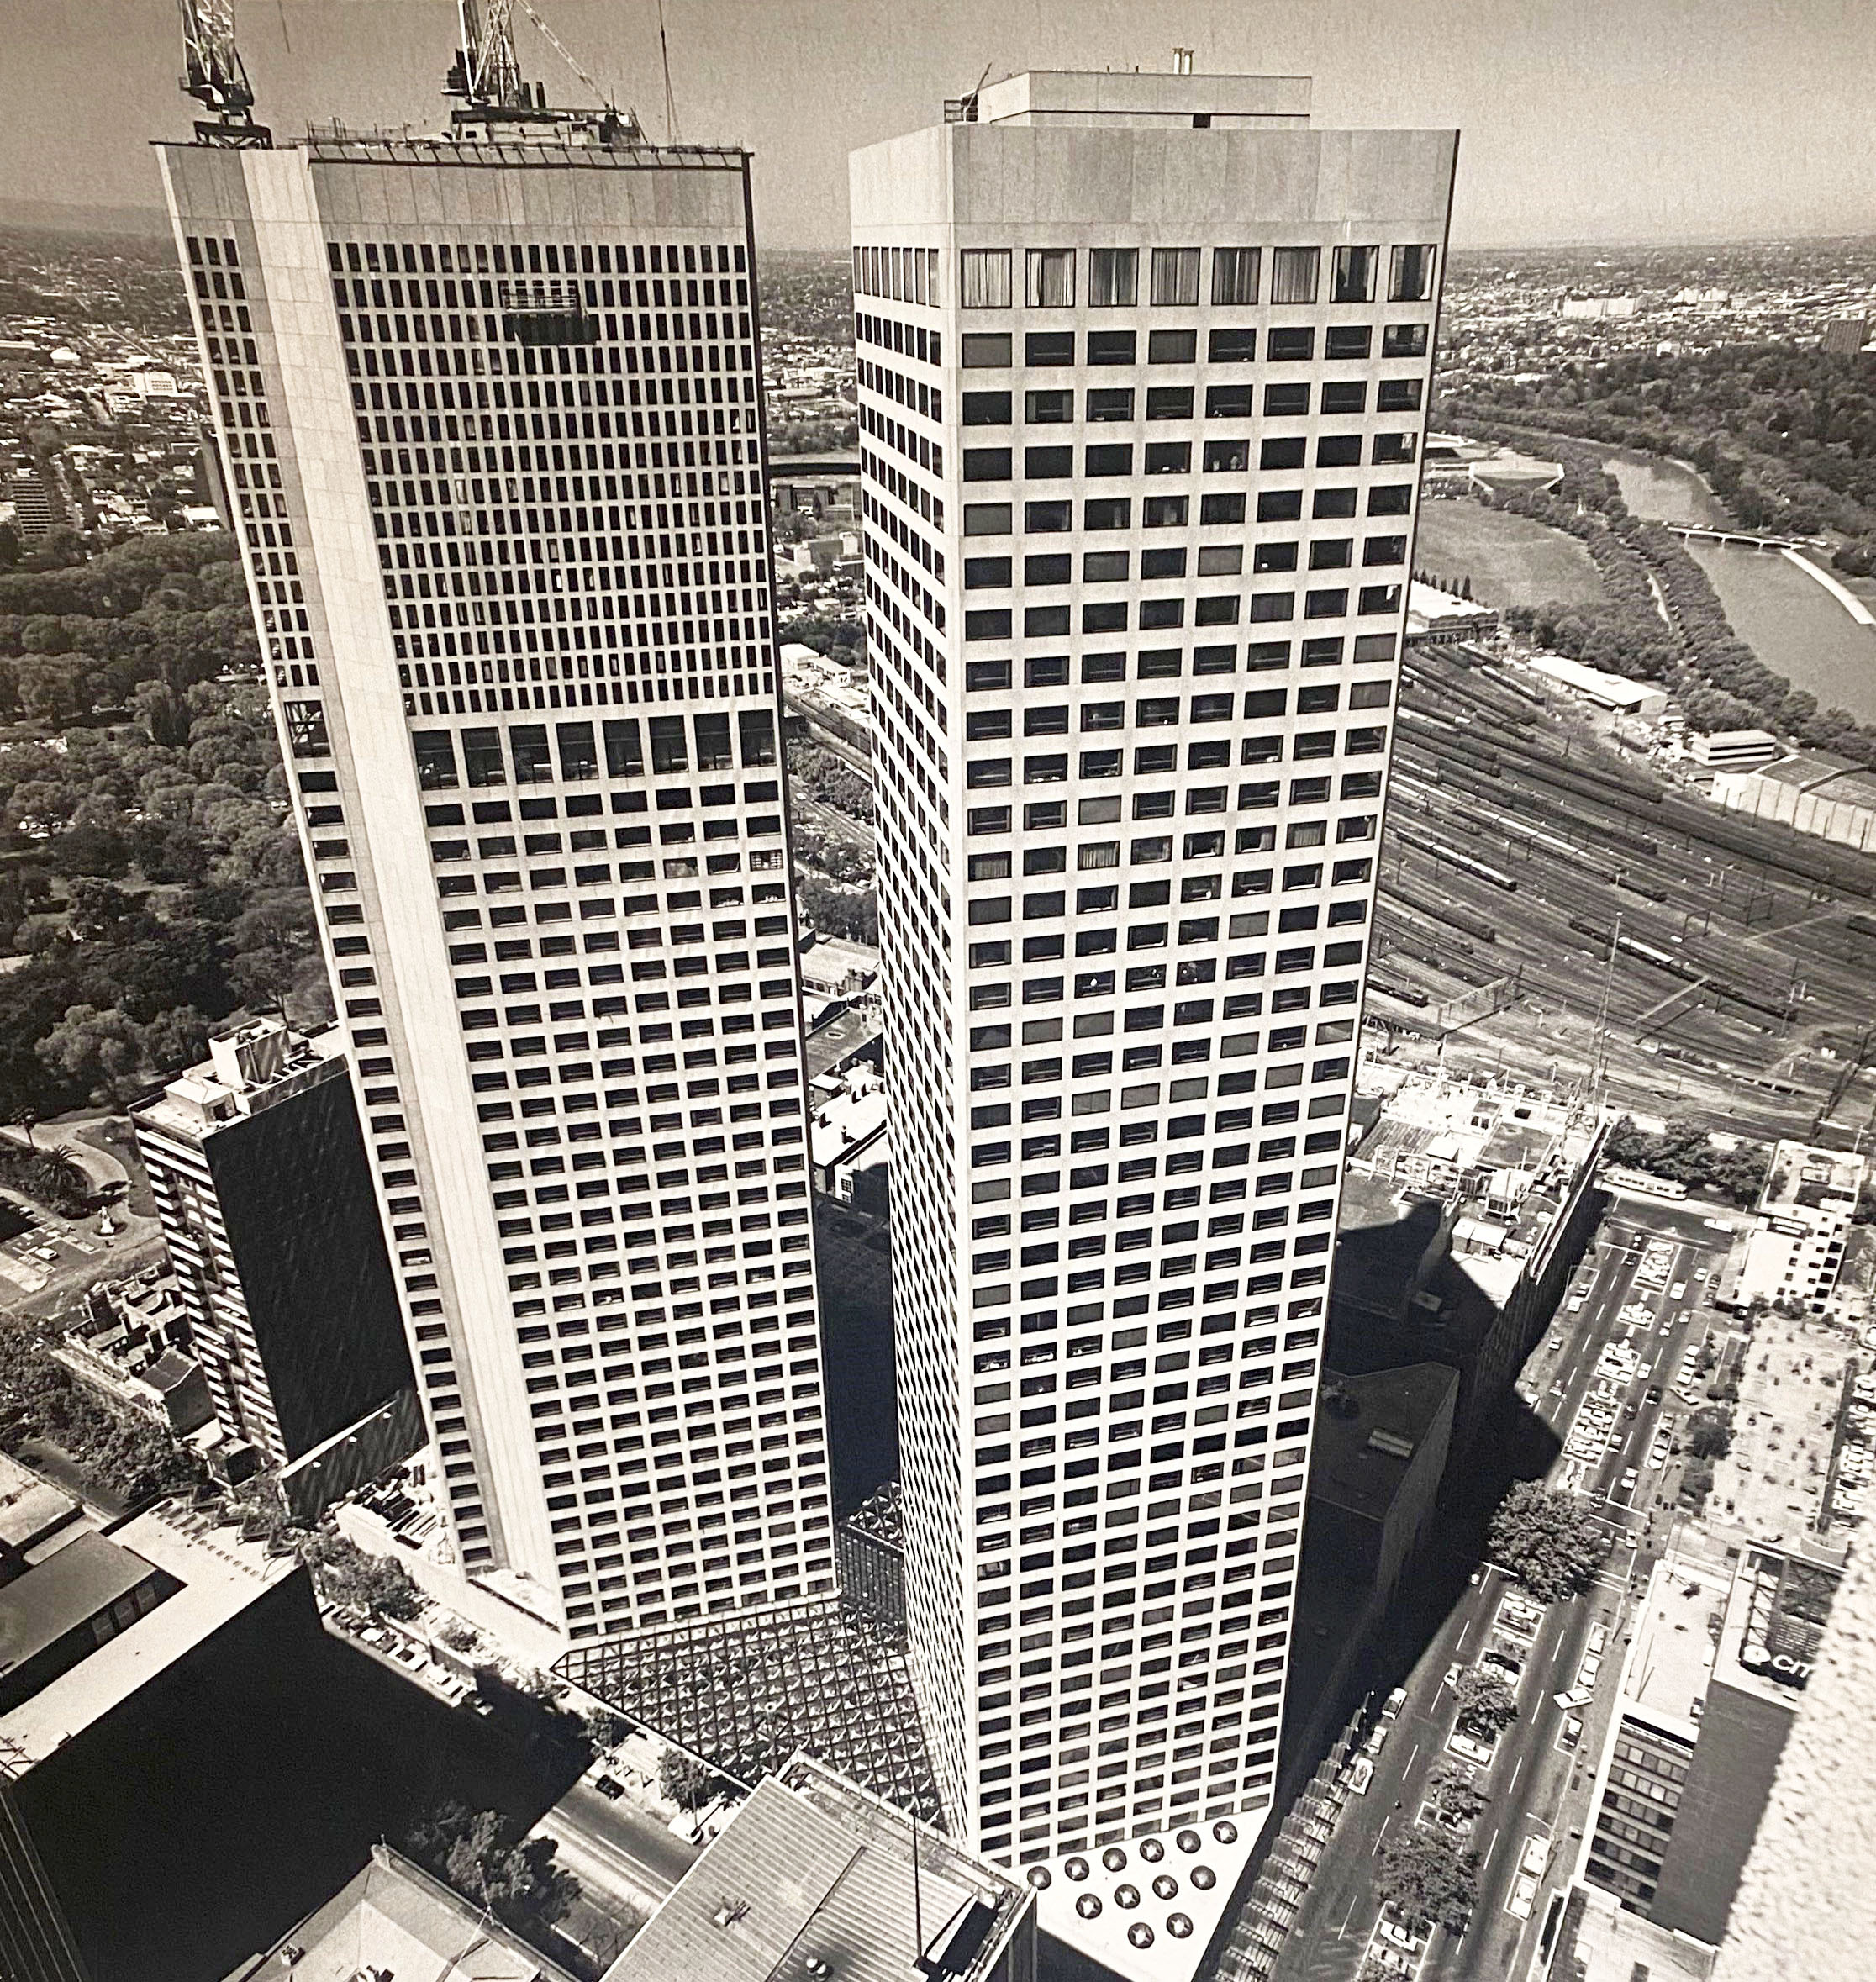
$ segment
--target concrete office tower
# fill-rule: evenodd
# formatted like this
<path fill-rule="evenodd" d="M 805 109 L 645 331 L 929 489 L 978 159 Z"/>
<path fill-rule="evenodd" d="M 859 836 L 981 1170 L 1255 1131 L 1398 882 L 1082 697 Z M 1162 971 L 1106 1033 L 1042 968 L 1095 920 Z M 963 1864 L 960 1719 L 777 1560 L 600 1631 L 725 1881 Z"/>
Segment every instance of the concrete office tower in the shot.
<path fill-rule="evenodd" d="M 1035 1860 L 1200 1819 L 1262 1811 L 1273 1785 L 1310 1435 L 1363 983 L 1455 133 L 1315 130 L 1300 80 L 1100 74 L 1026 74 L 985 89 L 945 124 L 855 155 L 851 208 L 884 960 L 896 1152 L 920 1188 L 894 1194 L 910 1626 L 956 1833 L 990 1856 Z"/>
<path fill-rule="evenodd" d="M 372 1161 L 461 1564 L 472 1579 L 571 1641 L 830 1591 L 832 1552 L 801 1097 L 802 1026 L 783 807 L 747 156 L 737 150 L 653 148 L 614 116 L 464 114 L 446 138 L 317 136 L 287 150 L 169 145 L 160 149 L 324 940 L 362 1094 Z"/>
<path fill-rule="evenodd" d="M 287 1466 L 409 1389 L 413 1373 L 340 1034 L 298 1038 L 274 1020 L 210 1041 L 210 1057 L 130 1111 L 199 1363 L 225 1440 L 274 1470 Z"/>

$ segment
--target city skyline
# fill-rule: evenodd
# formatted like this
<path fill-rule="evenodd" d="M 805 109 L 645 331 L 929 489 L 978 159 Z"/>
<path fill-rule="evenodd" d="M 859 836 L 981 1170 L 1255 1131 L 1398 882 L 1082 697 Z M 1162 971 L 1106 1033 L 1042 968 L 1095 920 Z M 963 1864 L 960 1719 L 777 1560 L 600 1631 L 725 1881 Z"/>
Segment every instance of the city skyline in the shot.
<path fill-rule="evenodd" d="M 1139 4 L 1037 5 L 1014 44 L 1007 19 L 986 4 L 956 8 L 914 29 L 881 0 L 837 0 L 783 18 L 753 44 L 735 10 L 680 0 L 667 9 L 674 90 L 684 137 L 747 144 L 760 154 L 757 231 L 775 247 L 840 249 L 846 237 L 841 198 L 846 151 L 914 125 L 934 100 L 965 92 L 984 68 L 1171 67 L 1172 43 L 1192 45 L 1200 71 L 1311 74 L 1320 113 L 1343 125 L 1453 124 L 1475 132 L 1454 207 L 1456 248 L 1830 235 L 1856 231 L 1876 203 L 1876 161 L 1832 134 L 1855 124 L 1857 10 L 1849 0 L 1807 0 L 1771 11 L 1744 3 L 1561 10 L 1536 0 L 1507 8 L 1457 0 L 1406 10 L 1197 5 L 1166 19 Z M 122 0 L 92 8 L 51 0 L 22 39 L 27 54 L 0 82 L 0 158 L 16 198 L 67 198 L 80 145 L 59 104 L 73 89 L 106 94 L 120 139 L 82 145 L 87 199 L 155 208 L 161 201 L 141 134 L 175 128 L 167 86 L 172 25 L 163 8 Z M 296 0 L 287 8 L 247 7 L 240 29 L 264 108 L 287 134 L 345 103 L 356 124 L 423 128 L 454 33 L 451 8 L 430 0 L 377 8 L 369 62 L 356 53 L 357 0 Z M 656 19 L 565 0 L 551 23 L 583 66 L 662 134 Z M 588 95 L 551 48 L 523 25 L 524 66 L 561 99 Z M 799 120 L 783 108 L 809 92 L 834 114 Z"/>

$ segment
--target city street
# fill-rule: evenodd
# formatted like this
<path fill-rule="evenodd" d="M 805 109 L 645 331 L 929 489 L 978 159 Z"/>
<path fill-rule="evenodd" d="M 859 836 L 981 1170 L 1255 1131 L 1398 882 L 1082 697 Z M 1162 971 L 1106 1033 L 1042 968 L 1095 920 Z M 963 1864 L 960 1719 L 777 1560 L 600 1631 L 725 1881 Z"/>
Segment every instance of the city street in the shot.
<path fill-rule="evenodd" d="M 1527 1363 L 1520 1386 L 1535 1415 L 1522 1421 L 1530 1450 L 1498 1455 L 1515 1477 L 1535 1477 L 1548 1452 L 1566 1442 L 1598 1383 L 1597 1363 L 1607 1345 L 1625 1345 L 1637 1360 L 1590 1463 L 1557 1450 L 1546 1476 L 1553 1488 L 1570 1480 L 1611 1526 L 1616 1542 L 1598 1583 L 1580 1598 L 1545 1609 L 1532 1630 L 1504 1605 L 1515 1584 L 1489 1567 L 1468 1584 L 1404 1681 L 1407 1699 L 1387 1727 L 1366 1795 L 1350 1798 L 1276 1973 L 1281 1982 L 1343 1982 L 1357 1973 L 1378 1924 L 1373 1854 L 1379 1843 L 1418 1816 L 1456 1722 L 1448 1670 L 1472 1665 L 1489 1644 L 1516 1659 L 1519 1717 L 1500 1737 L 1476 1780 L 1488 1800 L 1471 1837 L 1481 1862 L 1478 1901 L 1462 1938 L 1441 1932 L 1418 1957 L 1426 1982 L 1496 1982 L 1523 1973 L 1553 1892 L 1562 1890 L 1579 1848 L 1584 1808 L 1612 1705 L 1624 1645 L 1622 1626 L 1631 1595 L 1645 1583 L 1656 1542 L 1665 1542 L 1678 1464 L 1647 1465 L 1657 1423 L 1687 1412 L 1673 1394 L 1679 1357 L 1715 1317 L 1706 1302 L 1731 1236 L 1707 1221 L 1726 1215 L 1712 1207 L 1620 1198 L 1606 1217 L 1546 1338 Z M 1553 1696 L 1573 1688 L 1597 1626 L 1606 1638 L 1591 1700 L 1574 1713 L 1558 1707 Z M 1553 1840 L 1539 1885 L 1510 1911 L 1527 1840 Z M 1668 1242 L 1658 1288 L 1636 1282 L 1651 1238 Z M 1664 1398 L 1650 1405 L 1646 1392 L 1658 1383 Z"/>

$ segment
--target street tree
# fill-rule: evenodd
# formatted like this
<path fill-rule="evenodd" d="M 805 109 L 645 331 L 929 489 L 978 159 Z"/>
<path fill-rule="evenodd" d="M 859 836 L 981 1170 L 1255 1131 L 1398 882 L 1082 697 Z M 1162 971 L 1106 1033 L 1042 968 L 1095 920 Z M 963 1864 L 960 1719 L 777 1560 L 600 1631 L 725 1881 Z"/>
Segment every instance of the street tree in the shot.
<path fill-rule="evenodd" d="M 453 1799 L 439 1805 L 411 1828 L 403 1846 L 413 1858 L 478 1906 L 485 1907 L 519 1932 L 536 1932 L 563 1917 L 579 1895 L 578 1880 L 555 1863 L 558 1846 L 552 1838 L 516 1837 L 514 1823 L 492 1811 L 475 1812 Z"/>
<path fill-rule="evenodd" d="M 1459 1723 L 1477 1732 L 1494 1736 L 1518 1718 L 1519 1711 L 1514 1690 L 1501 1677 L 1480 1667 L 1473 1667 L 1461 1674 L 1455 1689 Z"/>
<path fill-rule="evenodd" d="M 1494 1513 L 1488 1535 L 1489 1555 L 1517 1577 L 1540 1600 L 1550 1602 L 1578 1593 L 1593 1581 L 1610 1552 L 1610 1537 L 1575 1494 L 1548 1492 L 1537 1482 L 1521 1482 L 1514 1486 Z"/>
<path fill-rule="evenodd" d="M 1379 1898 L 1410 1921 L 1424 1927 L 1440 1925 L 1456 1933 L 1464 1931 L 1478 1897 L 1478 1853 L 1462 1848 L 1441 1832 L 1409 1826 L 1382 1840 L 1376 1853 L 1378 1869 L 1374 1887 Z"/>

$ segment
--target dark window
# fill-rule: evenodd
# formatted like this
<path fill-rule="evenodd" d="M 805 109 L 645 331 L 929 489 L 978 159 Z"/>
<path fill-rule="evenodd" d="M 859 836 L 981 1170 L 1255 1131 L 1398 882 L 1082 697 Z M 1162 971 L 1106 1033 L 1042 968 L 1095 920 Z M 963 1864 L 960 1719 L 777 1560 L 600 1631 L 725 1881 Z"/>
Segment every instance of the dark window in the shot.
<path fill-rule="evenodd" d="M 1241 492 L 1226 493 L 1207 493 L 1201 498 L 1200 524 L 1240 524 L 1246 520 L 1246 495 Z"/>
<path fill-rule="evenodd" d="M 1089 421 L 1107 423 L 1130 420 L 1134 415 L 1135 397 L 1132 387 L 1091 388 L 1087 394 L 1086 417 Z"/>
<path fill-rule="evenodd" d="M 1072 365 L 1074 361 L 1075 336 L 1072 331 L 1033 331 L 1026 334 L 1025 340 L 1025 363 L 1031 366 L 1055 366 Z"/>
<path fill-rule="evenodd" d="M 1203 451 L 1203 467 L 1205 472 L 1244 472 L 1249 467 L 1249 443 L 1247 440 L 1209 440 L 1204 443 Z"/>
<path fill-rule="evenodd" d="M 1088 530 L 1123 530 L 1131 527 L 1131 503 L 1129 498 L 1088 498 L 1083 504 L 1083 528 Z"/>
<path fill-rule="evenodd" d="M 698 714 L 693 718 L 698 770 L 719 770 L 734 767 L 730 740 L 730 722 L 727 714 Z M 564 767 L 565 753 L 563 746 L 562 756 Z"/>
<path fill-rule="evenodd" d="M 506 783 L 506 766 L 498 731 L 492 728 L 466 729 L 461 734 L 466 780 L 472 788 L 496 785 Z M 635 737 L 637 725 L 632 724 Z"/>
<path fill-rule="evenodd" d="M 1194 392 L 1190 386 L 1176 387 L 1150 387 L 1146 393 L 1146 414 L 1149 420 L 1189 419 L 1193 415 Z"/>
<path fill-rule="evenodd" d="M 1404 515 L 1410 512 L 1412 498 L 1412 484 L 1385 484 L 1372 487 L 1369 492 L 1367 512 L 1371 515 Z"/>
<path fill-rule="evenodd" d="M 1196 357 L 1196 331 L 1190 329 L 1165 329 L 1149 331 L 1147 361 L 1151 364 L 1170 363 L 1193 363 Z"/>
<path fill-rule="evenodd" d="M 517 784 L 548 782 L 553 775 L 545 725 L 519 725 L 510 730 L 509 739 Z M 653 719 L 654 733 L 660 720 L 675 723 L 682 735 L 682 718 Z"/>
<path fill-rule="evenodd" d="M 777 761 L 774 718 L 768 710 L 743 711 L 738 714 L 739 740 L 744 768 L 773 767 Z"/>
<path fill-rule="evenodd" d="M 1146 445 L 1144 469 L 1148 475 L 1175 474 L 1190 472 L 1191 444 L 1184 441 L 1172 442 L 1150 442 Z"/>
<path fill-rule="evenodd" d="M 1084 472 L 1089 477 L 1131 474 L 1133 461 L 1133 448 L 1130 443 L 1088 445 L 1084 451 Z"/>
<path fill-rule="evenodd" d="M 1267 356 L 1272 361 L 1305 361 L 1313 357 L 1315 347 L 1315 330 L 1309 327 L 1273 328 L 1270 332 L 1267 345 Z"/>
<path fill-rule="evenodd" d="M 456 788 L 459 782 L 452 736 L 448 730 L 421 730 L 414 732 L 412 737 L 421 788 L 426 790 Z"/>
<path fill-rule="evenodd" d="M 1425 324 L 1389 324 L 1384 328 L 1381 353 L 1383 358 L 1415 357 L 1425 356 L 1428 341 L 1428 327 Z"/>
<path fill-rule="evenodd" d="M 1007 481 L 1012 477 L 1012 451 L 1009 449 L 967 448 L 963 451 L 963 479 L 967 482 Z"/>
<path fill-rule="evenodd" d="M 1028 555 L 1024 561 L 1024 582 L 1027 585 L 1052 585 L 1069 583 L 1072 578 L 1072 557 L 1068 553 Z M 1007 583 L 1008 561 L 1004 561 Z"/>
<path fill-rule="evenodd" d="M 1380 251 L 1375 246 L 1346 246 L 1335 249 L 1333 257 L 1330 301 L 1336 303 L 1356 303 L 1373 302 Z"/>
<path fill-rule="evenodd" d="M 1299 469 L 1305 464 L 1306 440 L 1303 436 L 1266 438 L 1260 445 L 1260 467 L 1265 471 Z"/>
<path fill-rule="evenodd" d="M 1067 604 L 1054 605 L 1025 606 L 1024 619 L 1024 634 L 1025 637 L 1061 637 L 1068 634 L 1071 627 L 1071 609 Z"/>
<path fill-rule="evenodd" d="M 1012 418 L 1012 395 L 1007 391 L 966 391 L 962 395 L 962 424 L 967 426 L 1009 424 Z"/>
<path fill-rule="evenodd" d="M 1131 330 L 1090 330 L 1088 335 L 1087 362 L 1091 366 L 1130 365 L 1136 362 L 1136 334 Z"/>
<path fill-rule="evenodd" d="M 1007 503 L 967 503 L 963 507 L 964 533 L 967 537 L 1007 535 L 1011 531 L 1013 520 L 1012 506 Z"/>
<path fill-rule="evenodd" d="M 1274 383 L 1266 386 L 1263 409 L 1265 414 L 1271 417 L 1291 417 L 1305 415 L 1309 413 L 1310 388 L 1307 383 Z"/>
<path fill-rule="evenodd" d="M 653 771 L 657 773 L 682 772 L 688 769 L 688 741 L 682 716 L 663 716 L 647 719 Z"/>
<path fill-rule="evenodd" d="M 1377 392 L 1377 409 L 1380 411 L 1417 410 L 1420 408 L 1422 398 L 1422 382 L 1417 378 L 1380 381 Z"/>
<path fill-rule="evenodd" d="M 1253 387 L 1248 384 L 1228 386 L 1215 386 L 1206 388 L 1205 416 L 1209 419 L 1250 419 L 1253 413 Z"/>
<path fill-rule="evenodd" d="M 1045 533 L 1067 531 L 1072 528 L 1072 505 L 1067 501 L 1031 501 L 1025 504 L 1025 530 L 1026 533 Z"/>
<path fill-rule="evenodd" d="M 593 728 L 590 722 L 561 723 L 556 726 L 561 776 L 564 781 L 579 781 L 598 777 L 598 756 Z M 725 748 L 727 759 L 727 719 L 719 719 L 725 722 Z"/>
<path fill-rule="evenodd" d="M 1316 449 L 1316 465 L 1320 467 L 1358 466 L 1361 461 L 1362 438 L 1359 434 L 1346 435 L 1325 435 L 1319 436 Z"/>
<path fill-rule="evenodd" d="M 965 635 L 967 640 L 1008 639 L 1011 635 L 1012 614 L 1009 609 L 981 609 L 965 613 Z"/>
<path fill-rule="evenodd" d="M 1325 338 L 1325 356 L 1329 359 L 1359 359 L 1369 356 L 1373 332 L 1368 325 L 1352 326 L 1331 326 L 1326 329 Z"/>
<path fill-rule="evenodd" d="M 1188 498 L 1183 495 L 1150 495 L 1143 498 L 1142 513 L 1142 526 L 1149 529 L 1183 526 L 1188 520 Z"/>
<path fill-rule="evenodd" d="M 966 589 L 999 588 L 1009 586 L 1012 581 L 1012 561 L 1008 557 L 967 557 L 964 562 Z"/>
<path fill-rule="evenodd" d="M 961 343 L 961 359 L 963 368 L 988 368 L 1009 366 L 1012 361 L 1012 340 L 1009 333 L 967 333 L 962 334 Z"/>
<path fill-rule="evenodd" d="M 1312 515 L 1317 519 L 1339 519 L 1352 517 L 1356 513 L 1357 492 L 1353 488 L 1329 488 L 1318 489 L 1315 493 L 1312 503 Z"/>
<path fill-rule="evenodd" d="M 608 719 L 603 726 L 608 776 L 614 778 L 641 775 L 645 767 L 639 725 L 636 719 Z M 751 716 L 746 713 L 740 719 L 745 726 L 744 742 L 744 763 L 752 762 L 749 756 L 747 725 Z"/>
<path fill-rule="evenodd" d="M 1047 388 L 1029 391 L 1025 396 L 1025 419 L 1030 424 L 1058 424 L 1073 419 L 1074 394 L 1071 389 Z"/>
<path fill-rule="evenodd" d="M 1279 490 L 1261 492 L 1257 501 L 1257 519 L 1259 522 L 1299 520 L 1302 514 L 1302 495 L 1300 491 Z"/>
<path fill-rule="evenodd" d="M 1026 479 L 1047 479 L 1067 478 L 1073 473 L 1073 451 L 1069 446 L 1029 446 L 1024 451 L 1024 472 Z"/>
<path fill-rule="evenodd" d="M 1141 553 L 1141 575 L 1143 579 L 1177 578 L 1184 577 L 1187 566 L 1187 554 L 1184 546 L 1146 549 Z"/>
<path fill-rule="evenodd" d="M 1366 382 L 1362 381 L 1325 382 L 1322 389 L 1321 410 L 1325 414 L 1359 414 L 1366 409 Z"/>
<path fill-rule="evenodd" d="M 1209 361 L 1215 363 L 1253 361 L 1257 356 L 1255 329 L 1218 327 L 1210 331 L 1208 347 Z"/>

